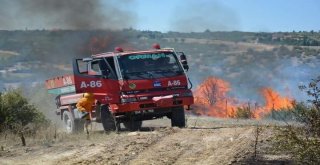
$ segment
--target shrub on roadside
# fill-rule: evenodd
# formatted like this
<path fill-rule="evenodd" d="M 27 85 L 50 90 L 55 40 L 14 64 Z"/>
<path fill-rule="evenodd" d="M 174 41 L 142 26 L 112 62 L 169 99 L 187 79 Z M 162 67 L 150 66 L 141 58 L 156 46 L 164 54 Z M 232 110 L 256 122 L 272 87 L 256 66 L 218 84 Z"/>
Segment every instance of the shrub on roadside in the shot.
<path fill-rule="evenodd" d="M 300 123 L 299 125 L 288 125 L 284 127 L 277 128 L 277 134 L 275 137 L 275 146 L 274 144 L 276 150 L 285 151 L 290 153 L 297 164 L 320 164 L 320 101 L 320 77 L 314 80 L 307 86 L 300 86 L 299 88 L 307 92 L 311 99 L 308 100 L 309 105 L 305 103 L 298 103 L 294 105 L 292 112 L 296 121 Z"/>
<path fill-rule="evenodd" d="M 283 109 L 275 110 L 274 110 L 267 114 L 263 117 L 265 119 L 269 119 L 283 121 L 292 121 L 296 120 L 294 109 L 290 108 L 291 109 L 281 108 Z"/>
<path fill-rule="evenodd" d="M 12 89 L 2 92 L 0 92 L 0 131 L 4 130 L 5 129 L 9 129 L 13 130 L 19 127 L 19 129 L 31 123 L 38 124 L 47 124 L 48 122 L 43 114 L 40 112 L 38 110 L 35 106 L 29 103 L 28 99 L 24 97 L 19 89 Z"/>
<path fill-rule="evenodd" d="M 252 115 L 252 112 L 249 107 L 242 107 L 244 108 L 238 107 L 236 112 L 235 117 L 236 118 L 248 119 L 252 117 L 253 113 Z"/>

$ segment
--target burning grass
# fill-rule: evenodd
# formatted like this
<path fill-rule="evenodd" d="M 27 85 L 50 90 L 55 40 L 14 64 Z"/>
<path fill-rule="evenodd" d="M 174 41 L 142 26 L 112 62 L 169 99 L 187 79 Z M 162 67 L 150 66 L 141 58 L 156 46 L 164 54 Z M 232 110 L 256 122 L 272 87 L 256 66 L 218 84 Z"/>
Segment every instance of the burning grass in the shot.
<path fill-rule="evenodd" d="M 199 85 L 195 91 L 195 103 L 197 108 L 195 113 L 199 115 L 204 115 L 213 117 L 230 118 L 253 118 L 260 119 L 269 114 L 273 111 L 280 111 L 286 109 L 291 109 L 293 106 L 293 102 L 294 100 L 287 96 L 283 96 L 276 91 L 269 87 L 261 88 L 260 92 L 264 99 L 264 106 L 259 106 L 257 102 L 253 105 L 249 104 L 251 102 L 245 103 L 238 100 L 240 99 L 229 97 L 227 93 L 231 90 L 230 83 L 222 79 L 215 77 L 211 76 L 206 79 L 203 83 Z"/>

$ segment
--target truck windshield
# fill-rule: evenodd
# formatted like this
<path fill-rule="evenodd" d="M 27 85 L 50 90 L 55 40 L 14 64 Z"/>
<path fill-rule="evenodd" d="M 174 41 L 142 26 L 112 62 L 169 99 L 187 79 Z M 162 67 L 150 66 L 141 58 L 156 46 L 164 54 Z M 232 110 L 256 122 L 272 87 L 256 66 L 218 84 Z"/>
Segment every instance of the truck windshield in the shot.
<path fill-rule="evenodd" d="M 118 59 L 120 67 L 121 73 L 124 79 L 150 79 L 175 76 L 183 74 L 183 71 L 179 64 L 176 56 L 171 52 L 155 52 L 157 53 L 137 54 L 118 56 Z"/>

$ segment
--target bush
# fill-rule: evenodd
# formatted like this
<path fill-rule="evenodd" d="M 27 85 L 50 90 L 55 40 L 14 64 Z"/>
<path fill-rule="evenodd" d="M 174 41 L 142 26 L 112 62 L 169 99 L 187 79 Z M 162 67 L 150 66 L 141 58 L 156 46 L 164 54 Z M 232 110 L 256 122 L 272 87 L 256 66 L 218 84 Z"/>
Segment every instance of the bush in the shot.
<path fill-rule="evenodd" d="M 307 102 L 311 104 L 302 103 L 298 103 L 294 105 L 292 112 L 296 121 L 301 124 L 297 126 L 288 125 L 282 128 L 278 128 L 278 132 L 275 138 L 275 149 L 290 152 L 297 164 L 320 164 L 320 101 L 320 92 L 319 88 L 320 84 L 320 77 L 319 77 L 313 81 L 307 86 L 300 86 L 299 88 L 307 93 L 311 97 Z"/>
<path fill-rule="evenodd" d="M 46 120 L 44 115 L 40 112 L 38 110 L 36 107 L 28 102 L 27 98 L 23 97 L 23 96 L 20 90 L 16 89 L 12 89 L 7 91 L 0 93 L 0 131 L 7 128 L 10 129 L 14 129 L 17 127 L 23 127 L 30 123 L 43 124 L 48 123 L 48 121 Z"/>
<path fill-rule="evenodd" d="M 282 108 L 278 110 L 273 110 L 269 113 L 264 116 L 263 118 L 265 119 L 269 119 L 283 121 L 292 121 L 296 120 L 295 113 L 295 109 L 289 108 L 291 109 L 286 108 Z"/>
<path fill-rule="evenodd" d="M 320 138 L 320 75 L 317 79 L 313 79 L 309 84 L 308 86 L 300 86 L 299 88 L 302 90 L 306 91 L 306 93 L 312 98 L 307 100 L 311 105 L 305 108 L 306 107 L 296 107 L 301 109 L 300 110 L 298 114 L 298 115 L 300 122 L 302 122 L 306 124 L 307 128 L 308 131 L 319 138 Z"/>
<path fill-rule="evenodd" d="M 236 112 L 235 117 L 236 118 L 248 119 L 252 117 L 253 114 L 252 113 L 249 107 L 244 107 L 242 108 L 238 107 Z"/>
<path fill-rule="evenodd" d="M 314 106 L 307 106 L 307 105 L 303 103 L 298 103 L 300 104 L 295 105 L 295 111 L 294 111 L 296 118 L 297 121 L 302 123 L 305 125 L 307 133 L 320 138 L 320 111 Z"/>
<path fill-rule="evenodd" d="M 320 142 L 319 138 L 314 137 L 310 137 L 307 132 L 306 132 L 304 127 L 298 127 L 289 126 L 282 128 L 278 128 L 278 130 L 277 134 L 275 138 L 274 149 L 277 151 L 283 151 L 291 154 L 293 159 L 295 160 L 296 164 L 319 164 L 320 162 Z"/>

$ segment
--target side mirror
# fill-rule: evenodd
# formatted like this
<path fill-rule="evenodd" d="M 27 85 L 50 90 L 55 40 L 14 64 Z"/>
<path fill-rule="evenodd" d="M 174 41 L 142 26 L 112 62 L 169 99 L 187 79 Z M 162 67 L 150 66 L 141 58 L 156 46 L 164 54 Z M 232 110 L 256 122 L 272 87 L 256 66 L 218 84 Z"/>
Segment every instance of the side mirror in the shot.
<path fill-rule="evenodd" d="M 186 56 L 183 52 L 179 52 L 180 56 L 180 61 L 182 64 L 184 69 L 187 71 L 189 70 L 189 68 Z"/>
<path fill-rule="evenodd" d="M 183 67 L 187 72 L 189 69 L 189 67 L 186 61 L 184 62 L 182 62 Z"/>

